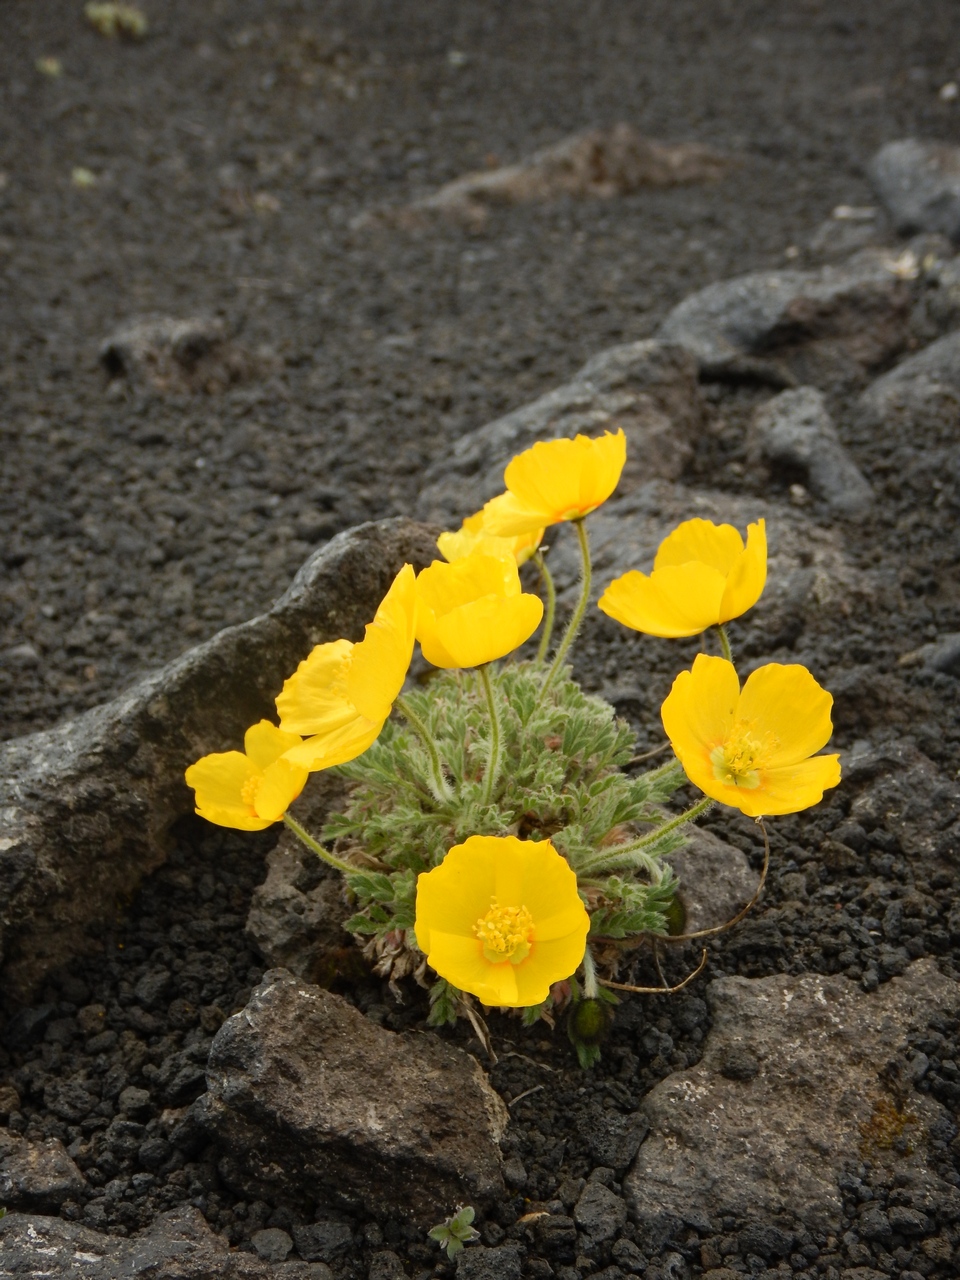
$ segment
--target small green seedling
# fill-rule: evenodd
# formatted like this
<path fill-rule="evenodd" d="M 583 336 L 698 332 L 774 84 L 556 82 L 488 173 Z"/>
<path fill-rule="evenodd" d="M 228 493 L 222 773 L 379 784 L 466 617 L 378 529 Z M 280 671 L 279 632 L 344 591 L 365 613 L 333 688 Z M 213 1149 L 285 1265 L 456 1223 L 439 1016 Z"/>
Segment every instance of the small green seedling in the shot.
<path fill-rule="evenodd" d="M 475 1218 L 475 1210 L 470 1206 L 460 1206 L 456 1213 L 428 1232 L 429 1237 L 445 1249 L 449 1259 L 453 1259 L 465 1246 L 479 1238 L 479 1233 L 472 1225 Z"/>

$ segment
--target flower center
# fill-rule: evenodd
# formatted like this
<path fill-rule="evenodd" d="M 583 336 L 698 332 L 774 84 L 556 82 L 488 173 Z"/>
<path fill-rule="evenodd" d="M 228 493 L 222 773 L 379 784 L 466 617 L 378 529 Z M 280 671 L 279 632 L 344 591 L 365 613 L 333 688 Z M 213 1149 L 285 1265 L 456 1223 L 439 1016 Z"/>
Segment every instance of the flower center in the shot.
<path fill-rule="evenodd" d="M 253 808 L 257 792 L 259 788 L 261 780 L 261 775 L 255 774 L 249 777 L 241 786 L 240 794 L 242 802 Z"/>
<path fill-rule="evenodd" d="M 710 755 L 714 777 L 725 785 L 751 790 L 759 787 L 761 781 L 760 772 L 764 757 L 768 754 L 771 744 L 764 740 L 754 737 L 744 725 L 735 725 L 729 739 L 715 748 Z"/>
<path fill-rule="evenodd" d="M 533 930 L 533 919 L 527 907 L 500 906 L 493 897 L 489 911 L 477 920 L 473 930 L 482 943 L 484 957 L 489 963 L 498 964 L 508 961 L 516 965 L 522 962 L 530 953 Z"/>

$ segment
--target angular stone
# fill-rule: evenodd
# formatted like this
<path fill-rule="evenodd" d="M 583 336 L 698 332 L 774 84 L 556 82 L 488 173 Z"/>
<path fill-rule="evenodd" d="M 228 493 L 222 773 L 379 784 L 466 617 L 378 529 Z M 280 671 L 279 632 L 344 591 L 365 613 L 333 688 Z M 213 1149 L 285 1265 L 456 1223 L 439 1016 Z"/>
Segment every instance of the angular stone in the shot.
<path fill-rule="evenodd" d="M 904 347 L 913 288 L 893 254 L 867 249 L 841 265 L 828 265 L 813 271 L 785 270 L 758 272 L 713 284 L 685 299 L 672 310 L 656 335 L 662 341 L 682 345 L 697 358 L 702 375 L 754 377 L 783 387 L 799 381 L 815 384 L 826 374 L 844 374 L 854 381 Z"/>
<path fill-rule="evenodd" d="M 264 351 L 255 355 L 229 338 L 221 320 L 196 317 L 183 320 L 161 315 L 150 315 L 135 318 L 123 324 L 105 340 L 100 349 L 100 361 L 110 378 L 126 378 L 157 391 L 168 393 L 204 391 L 214 393 L 265 374 L 275 365 L 275 360 Z"/>
<path fill-rule="evenodd" d="M 286 1232 L 278 1228 L 268 1228 L 255 1232 L 251 1237 L 251 1241 L 258 1256 L 268 1263 L 279 1263 L 285 1260 L 293 1247 L 293 1240 Z"/>
<path fill-rule="evenodd" d="M 929 414 L 938 404 L 949 422 L 955 425 L 957 417 L 957 399 L 960 392 L 960 333 L 952 333 L 938 340 L 901 362 L 869 386 L 859 399 L 858 412 L 871 423 L 890 432 L 904 431 L 908 442 L 913 436 L 912 420 L 920 409 Z"/>
<path fill-rule="evenodd" d="M 707 994 L 714 1022 L 699 1066 L 673 1074 L 656 1086 L 642 1104 L 652 1128 L 624 1182 L 624 1196 L 647 1233 L 701 1214 L 763 1220 L 784 1214 L 814 1230 L 837 1231 L 844 1211 L 836 1178 L 858 1162 L 876 1117 L 899 1105 L 885 1082 L 887 1064 L 905 1049 L 910 1033 L 925 1028 L 933 1017 L 950 1018 L 960 1009 L 960 985 L 940 974 L 933 960 L 922 960 L 869 996 L 848 979 L 815 975 L 770 977 L 754 980 L 728 976 L 710 983 Z M 895 1163 L 899 1182 L 912 1179 L 948 1201 L 960 1203 L 960 1194 L 931 1174 L 925 1134 L 945 1117 L 943 1108 L 927 1096 L 915 1093 L 901 1109 L 914 1151 L 907 1154 L 872 1145 L 869 1158 L 875 1166 Z M 722 1068 L 732 1049 L 750 1052 L 760 1065 L 751 1079 L 728 1079 Z"/>
<path fill-rule="evenodd" d="M 623 1199 L 598 1181 L 588 1181 L 574 1208 L 573 1217 L 578 1228 L 590 1237 L 592 1243 L 599 1244 L 613 1239 L 626 1223 L 627 1207 Z"/>
<path fill-rule="evenodd" d="M 397 571 L 406 560 L 420 567 L 435 555 L 432 532 L 408 520 L 393 520 L 361 526 L 334 539 L 306 562 L 290 587 L 268 613 L 226 630 L 186 653 L 115 700 L 55 728 L 0 744 L 0 951 L 4 994 L 25 1001 L 42 976 L 92 945 L 85 928 L 92 921 L 113 918 L 118 901 L 127 900 L 141 879 L 165 860 L 171 823 L 193 809 L 193 799 L 183 780 L 184 767 L 204 753 L 238 746 L 247 725 L 276 714 L 273 701 L 286 677 L 316 643 L 343 637 L 358 640 Z"/>
<path fill-rule="evenodd" d="M 117 1280 L 122 1277 L 154 1276 L 169 1280 L 270 1280 L 281 1273 L 252 1254 L 231 1252 L 223 1239 L 210 1229 L 199 1210 L 188 1206 L 161 1216 L 148 1228 L 125 1240 L 53 1217 L 38 1217 L 13 1212 L 0 1221 L 0 1275 L 44 1276 L 45 1280 Z"/>
<path fill-rule="evenodd" d="M 33 1209 L 56 1209 L 67 1199 L 80 1193 L 86 1188 L 86 1181 L 58 1139 L 47 1139 L 35 1144 L 7 1130 L 0 1130 L 0 1205 Z"/>
<path fill-rule="evenodd" d="M 868 175 L 899 233 L 908 234 L 925 231 L 942 233 L 955 241 L 960 241 L 960 148 L 940 143 L 922 141 L 911 138 L 889 142 L 875 154 L 868 167 Z"/>
<path fill-rule="evenodd" d="M 874 747 L 864 744 L 842 757 L 845 785 L 856 792 L 850 806 L 850 819 L 869 830 L 882 829 L 896 838 L 897 846 L 910 856 L 922 858 L 932 867 L 939 858 L 955 864 L 960 862 L 960 782 L 944 773 L 909 740 L 895 739 Z M 930 822 L 930 814 L 938 815 L 935 825 Z"/>
<path fill-rule="evenodd" d="M 863 514 L 873 503 L 873 493 L 870 485 L 841 441 L 821 392 L 810 386 L 783 392 L 761 406 L 754 415 L 747 441 L 748 456 L 801 475 L 808 490 L 837 513 L 852 516 Z"/>
<path fill-rule="evenodd" d="M 403 1213 L 430 1226 L 458 1204 L 484 1205 L 505 1192 L 498 1143 L 507 1122 L 506 1110 L 473 1058 L 429 1035 L 394 1034 L 375 1025 L 339 997 L 279 970 L 268 973 L 243 1012 L 227 1020 L 213 1041 L 208 1066 L 208 1094 L 197 1103 L 197 1113 L 224 1153 L 219 1172 L 227 1183 L 251 1198 L 310 1203 L 332 1199 L 362 1205 L 371 1213 Z"/>
<path fill-rule="evenodd" d="M 456 1274 L 457 1280 L 520 1280 L 522 1268 L 522 1255 L 516 1245 L 504 1245 L 496 1248 L 476 1246 L 465 1249 L 457 1255 Z"/>
<path fill-rule="evenodd" d="M 419 516 L 453 528 L 490 498 L 503 491 L 503 470 L 513 455 L 542 440 L 623 429 L 628 441 L 627 462 L 617 493 L 629 493 L 653 476 L 678 479 L 692 454 L 692 444 L 702 425 L 704 410 L 694 360 L 680 348 L 651 340 L 614 347 L 596 355 L 566 384 L 499 419 L 460 438 L 451 450 L 428 468 L 418 503 Z"/>

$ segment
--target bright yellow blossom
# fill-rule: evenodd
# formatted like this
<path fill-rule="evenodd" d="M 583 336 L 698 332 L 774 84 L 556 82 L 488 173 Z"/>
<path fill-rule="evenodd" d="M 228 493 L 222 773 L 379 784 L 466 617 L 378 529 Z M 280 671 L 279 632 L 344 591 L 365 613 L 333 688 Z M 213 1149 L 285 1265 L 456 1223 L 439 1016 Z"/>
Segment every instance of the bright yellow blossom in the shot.
<path fill-rule="evenodd" d="M 186 783 L 196 792 L 196 812 L 214 824 L 243 830 L 261 830 L 276 822 L 302 791 L 308 776 L 307 770 L 292 764 L 284 754 L 301 741 L 296 735 L 284 732 L 264 719 L 246 731 L 244 739 L 244 752 L 232 751 L 207 755 L 188 768 L 185 774 Z"/>
<path fill-rule="evenodd" d="M 285 683 L 276 701 L 282 729 L 307 737 L 288 752 L 287 759 L 312 771 L 329 768 L 356 758 L 376 740 L 402 688 L 412 656 L 416 609 L 416 580 L 412 566 L 404 564 L 377 610 L 374 620 L 366 628 L 364 640 L 355 644 L 343 639 L 317 646 Z"/>
<path fill-rule="evenodd" d="M 622 430 L 593 439 L 582 435 L 538 443 L 513 458 L 505 470 L 504 479 L 507 492 L 487 503 L 483 510 L 485 528 L 496 536 L 513 536 L 564 521 L 582 519 L 608 499 L 618 484 L 626 459 L 626 440 Z"/>
<path fill-rule="evenodd" d="M 510 653 L 530 637 L 541 621 L 544 606 L 538 597 L 522 592 L 517 566 L 514 560 L 475 552 L 452 563 L 435 561 L 417 576 L 417 614 L 416 633 L 426 659 L 435 666 L 448 669 L 479 666 Z"/>
<path fill-rule="evenodd" d="M 514 836 L 474 836 L 451 848 L 440 866 L 418 877 L 415 927 L 418 944 L 437 973 L 458 988 L 476 996 L 488 1006 L 524 1007 L 542 1003 L 553 983 L 571 977 L 583 958 L 590 920 L 578 894 L 575 873 L 549 841 L 522 841 Z"/>
<path fill-rule="evenodd" d="M 497 537 L 486 530 L 484 522 L 484 512 L 480 511 L 466 518 L 459 531 L 442 533 L 437 540 L 438 547 L 445 559 L 451 563 L 477 551 L 503 558 L 514 558 L 518 565 L 522 565 L 536 553 L 545 531 L 543 527 L 512 537 Z"/>
<path fill-rule="evenodd" d="M 662 719 L 668 738 L 689 779 L 707 795 L 752 817 L 797 812 L 819 803 L 824 791 L 840 782 L 839 755 L 815 755 L 828 741 L 832 732 L 831 713 L 833 698 L 802 665 L 767 664 L 751 673 L 741 690 L 734 666 L 727 659 L 699 654 L 690 671 L 680 672 L 661 709 Z"/>
<path fill-rule="evenodd" d="M 613 581 L 602 595 L 597 606 L 610 617 L 635 630 L 656 636 L 672 638 L 690 636 L 742 615 L 758 601 L 766 582 L 767 560 L 765 520 L 748 526 L 746 545 L 737 528 L 726 524 L 718 525 L 702 518 L 681 523 L 660 545 L 649 577 L 634 569 Z"/>

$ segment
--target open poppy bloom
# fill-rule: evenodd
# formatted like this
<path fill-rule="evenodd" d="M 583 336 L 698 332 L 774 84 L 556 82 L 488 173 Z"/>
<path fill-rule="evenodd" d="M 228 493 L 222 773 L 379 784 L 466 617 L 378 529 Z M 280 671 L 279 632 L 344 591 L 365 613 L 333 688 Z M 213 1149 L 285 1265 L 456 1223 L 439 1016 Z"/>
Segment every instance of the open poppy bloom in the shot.
<path fill-rule="evenodd" d="M 416 580 L 412 565 L 403 565 L 358 644 L 343 639 L 316 646 L 285 683 L 276 703 L 282 729 L 307 739 L 292 746 L 286 758 L 311 771 L 329 768 L 356 758 L 376 740 L 402 688 L 412 658 L 416 607 Z"/>
<path fill-rule="evenodd" d="M 479 666 L 510 653 L 528 639 L 540 623 L 543 612 L 542 600 L 531 594 L 523 593 L 515 560 L 475 552 L 452 563 L 435 561 L 418 575 L 416 582 L 417 602 L 416 635 L 426 659 L 435 666 L 448 669 Z"/>
<path fill-rule="evenodd" d="M 542 527 L 526 533 L 510 537 L 497 537 L 486 530 L 484 522 L 484 512 L 480 511 L 466 518 L 457 532 L 443 532 L 437 539 L 438 547 L 445 559 L 451 563 L 477 551 L 502 558 L 514 558 L 519 567 L 536 553 L 545 531 Z"/>
<path fill-rule="evenodd" d="M 483 510 L 485 528 L 496 536 L 513 536 L 565 521 L 582 519 L 609 498 L 618 484 L 626 459 L 626 440 L 622 429 L 594 439 L 582 435 L 538 443 L 513 458 L 504 472 L 506 492 L 487 503 Z"/>
<path fill-rule="evenodd" d="M 764 520 L 748 526 L 746 544 L 736 527 L 695 518 L 680 525 L 660 545 L 649 577 L 634 569 L 613 581 L 602 595 L 597 606 L 610 617 L 639 632 L 667 638 L 691 636 L 742 615 L 758 601 L 766 582 L 767 552 Z"/>
<path fill-rule="evenodd" d="M 665 731 L 690 781 L 710 797 L 754 817 L 797 812 L 819 803 L 825 790 L 839 784 L 840 772 L 839 755 L 814 755 L 830 740 L 832 697 L 802 665 L 770 663 L 752 672 L 741 689 L 735 668 L 727 659 L 699 654 L 690 671 L 680 672 L 660 710 Z"/>
<path fill-rule="evenodd" d="M 522 841 L 514 836 L 499 837 L 474 835 L 450 850 L 441 865 L 418 877 L 415 930 L 418 944 L 439 976 L 490 1006 L 523 1007 L 539 1004 L 546 998 L 552 984 L 570 977 L 582 962 L 590 920 L 578 893 L 575 873 L 549 841 Z"/>
<path fill-rule="evenodd" d="M 241 830 L 262 830 L 279 820 L 302 791 L 308 776 L 307 769 L 295 765 L 285 758 L 285 753 L 300 742 L 299 736 L 283 731 L 264 719 L 246 731 L 244 738 L 244 752 L 232 751 L 207 755 L 188 768 L 185 774 L 186 783 L 195 791 L 197 813 L 212 823 Z"/>

